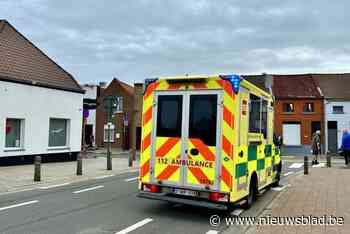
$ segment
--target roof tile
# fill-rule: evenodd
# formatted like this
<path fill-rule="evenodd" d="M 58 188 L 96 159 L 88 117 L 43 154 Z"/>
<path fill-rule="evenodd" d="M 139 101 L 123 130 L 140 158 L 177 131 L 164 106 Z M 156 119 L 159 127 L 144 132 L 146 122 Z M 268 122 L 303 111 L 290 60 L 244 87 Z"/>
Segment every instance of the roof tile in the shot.
<path fill-rule="evenodd" d="M 52 88 L 83 93 L 84 91 L 73 77 L 73 76 L 66 71 L 51 59 L 38 48 L 24 36 L 14 28 L 11 24 L 3 20 L 0 23 L 0 54 L 4 54 L 6 56 L 0 57 L 0 80 L 12 81 Z"/>

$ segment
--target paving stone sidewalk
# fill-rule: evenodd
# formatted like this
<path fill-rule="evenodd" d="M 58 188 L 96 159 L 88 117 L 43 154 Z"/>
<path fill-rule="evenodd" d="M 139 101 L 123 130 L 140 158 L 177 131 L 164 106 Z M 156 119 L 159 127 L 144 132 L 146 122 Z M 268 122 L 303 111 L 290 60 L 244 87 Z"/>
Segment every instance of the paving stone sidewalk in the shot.
<path fill-rule="evenodd" d="M 65 183 L 70 183 L 82 181 L 110 175 L 114 175 L 127 172 L 138 170 L 138 162 L 135 161 L 132 168 L 128 167 L 128 158 L 112 158 L 113 171 L 106 171 L 106 157 L 89 157 L 83 159 L 83 176 L 76 176 L 76 168 L 77 164 L 76 161 L 69 162 L 47 163 L 43 163 L 42 166 L 41 176 L 42 180 L 41 182 L 33 182 L 34 165 L 20 165 L 4 167 L 0 167 L 0 193 L 12 192 L 30 189 L 40 188 L 53 185 Z"/>
<path fill-rule="evenodd" d="M 290 186 L 285 189 L 263 213 L 261 216 L 282 217 L 292 217 L 307 216 L 311 215 L 315 217 L 320 217 L 324 215 L 330 216 L 331 215 L 344 218 L 344 225 L 329 226 L 321 225 L 290 226 L 286 225 L 282 226 L 254 226 L 249 228 L 246 233 L 257 233 L 261 234 L 282 233 L 337 233 L 341 234 L 350 233 L 350 167 L 339 166 L 330 168 L 312 168 L 309 175 L 298 175 L 291 179 Z"/>

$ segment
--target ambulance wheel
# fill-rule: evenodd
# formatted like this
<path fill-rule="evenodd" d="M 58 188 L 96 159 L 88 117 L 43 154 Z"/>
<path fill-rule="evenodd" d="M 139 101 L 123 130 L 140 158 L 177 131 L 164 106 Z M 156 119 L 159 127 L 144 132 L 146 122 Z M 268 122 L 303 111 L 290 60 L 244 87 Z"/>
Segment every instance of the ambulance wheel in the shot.
<path fill-rule="evenodd" d="M 258 190 L 257 177 L 253 175 L 251 179 L 250 185 L 249 188 L 249 193 L 245 200 L 244 207 L 245 209 L 249 209 L 252 205 L 256 199 Z"/>

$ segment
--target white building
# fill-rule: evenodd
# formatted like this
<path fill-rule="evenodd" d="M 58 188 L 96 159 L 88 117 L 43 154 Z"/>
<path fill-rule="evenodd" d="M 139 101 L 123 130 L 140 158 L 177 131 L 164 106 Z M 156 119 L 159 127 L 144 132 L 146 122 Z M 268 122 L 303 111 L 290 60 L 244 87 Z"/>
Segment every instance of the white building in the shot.
<path fill-rule="evenodd" d="M 6 55 L 0 61 L 0 157 L 22 156 L 26 156 L 30 157 L 38 155 L 48 156 L 53 155 L 60 155 L 64 156 L 77 154 L 81 149 L 83 98 L 84 91 L 78 84 L 73 77 L 36 47 L 13 27 L 6 21 L 0 21 L 0 56 Z"/>
<path fill-rule="evenodd" d="M 98 85 L 90 84 L 86 84 L 82 85 L 82 87 L 85 91 L 84 98 L 83 104 L 84 102 L 84 111 L 86 116 L 84 116 L 84 133 L 85 143 L 87 146 L 94 147 L 96 146 L 96 116 L 97 98 L 100 96 L 101 88 L 104 88 L 106 84 L 105 82 L 102 82 Z"/>
<path fill-rule="evenodd" d="M 325 144 L 326 152 L 333 154 L 336 154 L 339 148 L 341 147 L 343 131 L 345 129 L 350 130 L 350 74 L 324 74 L 320 75 L 313 75 L 315 81 L 321 89 L 324 98 L 325 134 Z"/>

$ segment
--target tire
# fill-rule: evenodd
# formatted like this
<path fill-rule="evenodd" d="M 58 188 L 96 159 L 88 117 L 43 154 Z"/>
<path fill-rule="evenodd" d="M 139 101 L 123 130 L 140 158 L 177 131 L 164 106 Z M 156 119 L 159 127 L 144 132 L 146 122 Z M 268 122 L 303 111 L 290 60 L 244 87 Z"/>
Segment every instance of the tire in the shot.
<path fill-rule="evenodd" d="M 249 193 L 247 197 L 245 198 L 245 202 L 243 207 L 246 209 L 249 209 L 252 205 L 256 199 L 257 195 L 257 181 L 255 177 L 252 177 L 251 180 L 249 188 Z"/>

